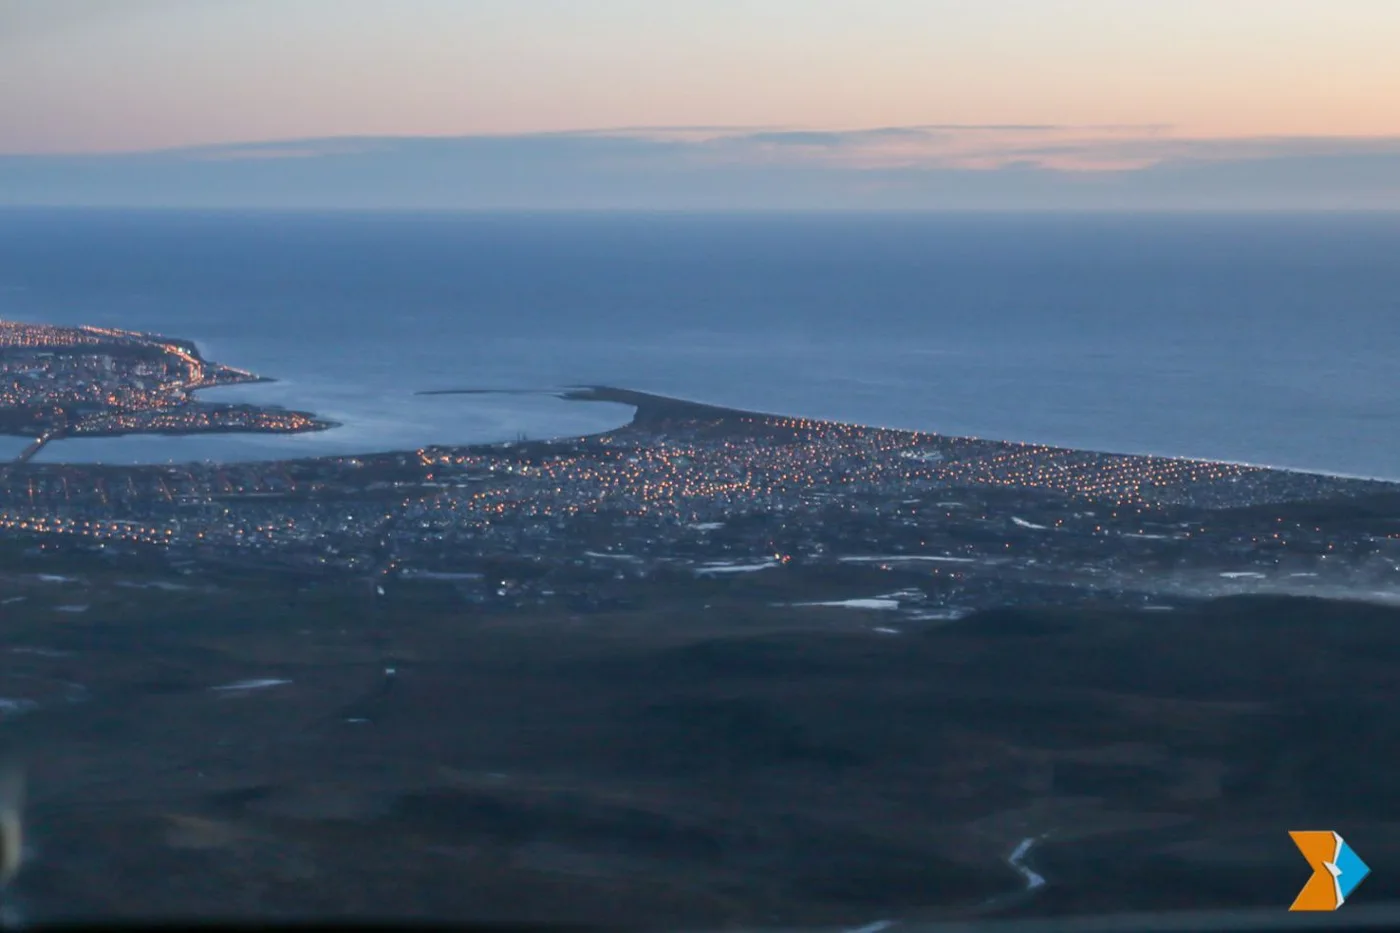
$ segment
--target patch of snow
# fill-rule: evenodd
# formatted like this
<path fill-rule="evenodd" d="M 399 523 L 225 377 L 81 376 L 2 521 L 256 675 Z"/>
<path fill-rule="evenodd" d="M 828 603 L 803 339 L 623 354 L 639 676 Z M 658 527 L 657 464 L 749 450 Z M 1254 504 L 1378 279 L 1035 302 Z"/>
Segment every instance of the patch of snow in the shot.
<path fill-rule="evenodd" d="M 210 689 L 217 692 L 237 692 L 268 688 L 281 685 L 290 684 L 291 680 L 279 679 L 251 679 L 214 687 Z"/>
<path fill-rule="evenodd" d="M 585 556 L 596 558 L 625 560 L 634 561 L 640 559 L 633 555 L 623 554 L 618 554 L 590 551 L 584 551 Z"/>
<path fill-rule="evenodd" d="M 192 589 L 190 586 L 163 581 L 138 582 L 126 581 L 120 581 L 115 585 L 126 588 L 145 589 L 151 588 L 169 591 L 186 591 Z"/>
<path fill-rule="evenodd" d="M 891 610 L 898 609 L 899 604 L 898 600 L 874 598 L 856 598 L 844 600 L 796 603 L 797 606 L 827 607 L 839 607 L 878 610 Z"/>
<path fill-rule="evenodd" d="M 929 555 L 892 555 L 888 556 L 850 556 L 837 558 L 840 562 L 857 563 L 888 563 L 906 561 L 921 561 L 959 563 L 977 563 L 975 558 Z"/>
<path fill-rule="evenodd" d="M 693 529 L 703 531 L 710 531 L 719 529 L 725 526 L 725 522 L 704 522 L 702 523 L 695 523 L 688 526 Z"/>
<path fill-rule="evenodd" d="M 46 574 L 38 574 L 37 578 L 39 582 L 54 583 L 79 582 L 77 578 L 67 577 L 58 575 Z"/>
<path fill-rule="evenodd" d="M 1048 526 L 1033 523 L 1018 517 L 1012 516 L 1012 522 L 1021 527 L 1038 530 L 1048 530 Z"/>
<path fill-rule="evenodd" d="M 1160 540 L 1178 539 L 1182 536 L 1176 535 L 1150 534 L 1144 533 L 1131 533 L 1123 532 L 1122 537 L 1141 539 Z"/>
<path fill-rule="evenodd" d="M 1045 878 L 1024 864 L 1024 859 L 1034 844 L 1035 839 L 1028 837 L 1020 842 L 1007 860 L 1010 865 L 1025 878 L 1027 890 L 1033 890 L 1043 886 L 1047 883 Z"/>
<path fill-rule="evenodd" d="M 1220 577 L 1233 579 L 1240 578 L 1252 578 L 1263 579 L 1266 575 L 1260 572 L 1244 571 L 1238 571 L 1236 572 L 1224 572 L 1220 573 Z"/>
<path fill-rule="evenodd" d="M 889 920 L 882 920 L 858 927 L 852 928 L 842 931 L 842 933 L 878 933 L 896 924 L 897 921 Z"/>
<path fill-rule="evenodd" d="M 17 596 L 0 600 L 0 606 L 11 605 L 26 601 L 28 597 L 24 596 Z"/>
<path fill-rule="evenodd" d="M 0 698 L 0 716 L 13 716 L 22 714 L 38 708 L 38 703 L 29 699 L 20 699 Z"/>
<path fill-rule="evenodd" d="M 872 630 L 878 633 L 885 634 L 896 635 L 901 633 L 899 629 L 887 627 L 876 627 Z"/>
<path fill-rule="evenodd" d="M 1295 572 L 1288 575 L 1291 577 L 1316 577 L 1319 575 L 1314 572 Z"/>
<path fill-rule="evenodd" d="M 696 575 L 703 575 L 725 573 L 750 572 L 758 571 L 779 566 L 777 561 L 766 561 L 753 564 L 709 564 L 695 569 Z"/>

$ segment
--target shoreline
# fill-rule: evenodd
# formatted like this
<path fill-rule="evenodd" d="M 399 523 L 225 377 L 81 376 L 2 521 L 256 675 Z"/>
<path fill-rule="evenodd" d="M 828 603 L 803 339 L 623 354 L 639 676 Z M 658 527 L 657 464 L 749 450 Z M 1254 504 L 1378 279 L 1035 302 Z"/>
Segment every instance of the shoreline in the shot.
<path fill-rule="evenodd" d="M 606 385 L 567 385 L 558 389 L 522 390 L 501 390 L 478 388 L 417 391 L 414 395 L 436 395 L 545 394 L 569 401 L 622 404 L 634 408 L 633 419 L 618 428 L 641 427 L 680 413 L 723 418 L 750 418 L 796 420 L 917 436 L 926 436 L 955 441 L 1005 444 L 1009 446 L 1036 447 L 1109 456 L 1145 458 L 1211 465 L 1227 465 L 1280 473 L 1386 484 L 1400 484 L 1400 474 L 1394 477 L 1372 476 L 1233 460 L 1150 452 L 1076 447 L 1063 444 L 995 438 L 978 435 L 944 434 L 934 431 L 847 422 L 738 408 L 661 394 Z M 583 440 L 604 436 L 612 432 L 605 431 L 571 438 L 563 437 L 540 440 Z M 461 445 L 471 447 L 495 447 L 506 441 Z"/>
<path fill-rule="evenodd" d="M 919 437 L 926 436 L 952 441 L 991 443 L 1020 447 L 1223 466 L 1350 481 L 1389 484 L 1400 482 L 1400 476 L 1273 463 L 1245 458 L 1179 454 L 1143 446 L 1136 449 L 1048 440 L 1011 439 L 979 433 L 943 433 L 937 430 L 734 407 L 682 397 L 595 383 L 562 385 L 554 388 L 462 388 L 428 389 L 406 393 L 415 396 L 473 395 L 544 396 L 566 401 L 596 401 L 632 407 L 632 418 L 610 428 L 579 433 L 551 433 L 547 427 L 531 440 L 557 442 L 584 440 L 631 427 L 643 429 L 670 419 L 693 418 L 728 419 L 742 418 L 783 420 L 834 425 Z M 198 395 L 205 390 L 278 383 L 279 379 L 210 360 L 205 351 L 206 344 L 198 339 L 168 336 L 156 331 L 142 331 L 44 322 L 31 326 L 81 331 L 92 337 L 107 337 L 149 345 L 158 344 L 190 357 L 209 369 L 207 381 L 181 387 L 190 405 L 222 407 L 226 403 L 206 402 Z M 254 404 L 232 403 L 236 407 L 301 416 L 313 424 L 292 430 L 234 427 L 162 429 L 72 434 L 52 439 L 109 439 L 148 436 L 156 438 L 190 437 L 213 438 L 223 435 L 263 435 L 268 438 L 327 433 L 339 428 L 355 428 L 361 420 L 346 412 L 335 418 L 321 418 L 315 411 Z M 503 428 L 498 439 L 441 442 L 429 437 L 414 440 L 417 446 L 486 449 L 520 441 Z M 324 456 L 361 456 L 402 452 L 412 448 L 397 446 L 376 447 L 371 444 Z M 267 454 L 246 459 L 235 451 L 231 457 L 210 458 L 206 461 L 237 463 L 306 458 Z M 43 433 L 5 430 L 0 435 L 32 442 Z"/>
<path fill-rule="evenodd" d="M 455 443 L 425 443 L 423 449 L 456 449 L 483 452 L 528 445 L 597 441 L 623 431 L 657 429 L 674 420 L 724 420 L 799 421 L 959 442 L 993 443 L 1013 447 L 1035 447 L 1082 454 L 1162 460 L 1209 465 L 1227 465 L 1268 472 L 1389 485 L 1400 483 L 1400 476 L 1393 478 L 1230 460 L 1160 453 L 1074 447 L 1061 444 L 991 438 L 979 435 L 942 434 L 934 431 L 847 422 L 740 408 L 604 384 L 576 384 L 550 388 L 488 388 L 478 387 L 416 390 L 412 396 L 544 396 L 570 402 L 594 402 L 632 407 L 632 418 L 611 428 L 587 433 Z M 257 435 L 273 438 L 327 433 L 348 423 L 320 418 L 313 413 L 301 412 L 317 421 L 317 427 L 293 431 L 271 431 L 255 429 L 224 429 L 161 431 L 68 435 L 61 440 L 97 440 L 124 437 L 211 437 L 221 435 Z M 378 457 L 406 453 L 410 449 L 393 447 L 313 456 L 265 457 L 247 460 L 204 459 L 186 462 L 244 463 L 295 462 L 353 457 Z M 240 384 L 275 383 L 281 380 L 249 374 L 249 379 L 192 389 L 192 394 L 207 388 L 224 388 Z M 0 436 L 33 441 L 32 435 L 5 433 Z M 84 465 L 113 466 L 142 466 L 96 461 Z M 62 465 L 67 461 L 53 460 L 48 465 Z"/>
<path fill-rule="evenodd" d="M 87 341 L 35 345 L 52 347 L 49 354 L 83 356 L 85 351 L 127 356 L 145 349 L 180 358 L 189 366 L 186 378 L 164 384 L 162 388 L 180 403 L 171 408 L 147 407 L 136 409 L 111 405 L 76 419 L 65 413 L 63 421 L 0 431 L 0 436 L 31 442 L 11 463 L 25 463 L 49 445 L 65 440 L 134 437 L 186 437 L 255 434 L 273 436 L 319 433 L 345 426 L 340 422 L 318 417 L 314 413 L 273 406 L 203 401 L 196 397 L 199 391 L 276 382 L 273 378 L 208 359 L 195 340 L 156 333 L 86 325 L 26 324 L 19 322 L 5 322 L 22 327 L 48 328 L 60 333 L 81 334 Z M 157 417 L 174 413 L 201 415 L 212 422 L 224 416 L 242 415 L 254 421 L 284 416 L 300 419 L 303 425 L 286 427 L 251 424 L 209 424 L 174 427 L 155 425 L 128 427 L 101 423 Z M 84 425 L 96 422 L 99 426 L 84 431 Z"/>
<path fill-rule="evenodd" d="M 293 436 L 320 433 L 345 425 L 338 422 L 322 421 L 318 419 L 318 427 L 295 430 L 268 430 L 255 428 L 221 427 L 204 429 L 154 430 L 111 432 L 99 431 L 68 434 L 54 439 L 49 443 L 57 443 L 68 440 L 105 439 L 146 436 L 157 437 L 193 437 L 219 434 L 234 435 L 261 435 L 270 437 Z"/>
<path fill-rule="evenodd" d="M 344 423 L 320 418 L 312 418 L 316 426 L 302 429 L 272 430 L 258 428 L 230 427 L 217 427 L 201 429 L 185 429 L 173 430 L 159 429 L 120 431 L 87 431 L 63 434 L 52 438 L 50 444 L 64 440 L 99 439 L 139 436 L 164 437 L 199 436 L 215 434 L 242 435 L 249 434 L 264 435 L 272 437 L 319 433 L 345 426 Z M 0 437 L 32 441 L 37 439 L 42 432 L 31 434 L 23 434 L 0 431 Z M 291 413 L 308 414 L 300 412 Z"/>

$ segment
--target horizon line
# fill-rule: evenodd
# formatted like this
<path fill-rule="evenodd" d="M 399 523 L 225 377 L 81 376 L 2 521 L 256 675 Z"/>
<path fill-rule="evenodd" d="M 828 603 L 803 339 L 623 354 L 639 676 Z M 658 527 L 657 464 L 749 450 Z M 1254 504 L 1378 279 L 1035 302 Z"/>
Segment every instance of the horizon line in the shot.
<path fill-rule="evenodd" d="M 515 207 L 375 207 L 353 206 L 306 207 L 244 206 L 201 206 L 146 204 L 56 204 L 38 202 L 32 203 L 0 203 L 0 215 L 19 212 L 210 214 L 316 214 L 433 215 L 523 215 L 540 214 L 563 215 L 831 215 L 916 216 L 920 215 L 1085 216 L 1289 216 L 1400 216 L 1400 207 L 1304 208 L 1287 206 L 1227 208 L 1197 207 L 1166 208 L 1106 207 L 984 207 L 943 208 L 933 207 L 887 208 L 847 207 Z"/>
<path fill-rule="evenodd" d="M 1307 141 L 1346 143 L 1400 140 L 1400 133 L 1338 134 L 1259 133 L 1236 135 L 1189 134 L 1172 135 L 1178 126 L 1170 123 L 1023 123 L 911 123 L 837 128 L 795 124 L 730 124 L 629 125 L 543 130 L 437 133 L 343 133 L 277 136 L 217 141 L 195 141 L 169 144 L 90 149 L 0 150 L 0 159 L 89 159 L 171 155 L 227 150 L 319 144 L 385 143 L 426 141 L 515 140 L 590 137 L 623 137 L 653 134 L 696 133 L 713 134 L 718 138 L 751 134 L 818 133 L 836 136 L 852 136 L 896 132 L 985 132 L 994 133 L 1115 132 L 1139 132 L 1182 142 L 1262 142 Z"/>

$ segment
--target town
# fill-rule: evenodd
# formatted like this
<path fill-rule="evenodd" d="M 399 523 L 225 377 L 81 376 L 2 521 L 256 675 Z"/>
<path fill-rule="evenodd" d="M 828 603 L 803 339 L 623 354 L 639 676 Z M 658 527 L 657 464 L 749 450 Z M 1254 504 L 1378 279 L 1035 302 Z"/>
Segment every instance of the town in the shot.
<path fill-rule="evenodd" d="M 63 437 L 248 431 L 288 433 L 322 430 L 335 426 L 304 413 L 242 405 L 203 403 L 192 398 L 197 390 L 266 380 L 242 370 L 205 361 L 194 345 L 184 341 L 110 328 L 34 325 L 0 320 L 0 433 L 35 438 L 19 456 L 21 462 L 28 461 L 48 443 Z"/>
<path fill-rule="evenodd" d="M 930 620 L 1009 603 L 1072 603 L 1093 599 L 1169 608 L 1182 600 L 1251 591 L 1400 593 L 1400 529 L 1384 520 L 1343 530 L 1298 512 L 1298 504 L 1329 500 L 1388 503 L 1398 490 L 1391 484 L 1181 459 L 1108 454 L 757 415 L 595 386 L 568 391 L 571 398 L 628 401 L 638 410 L 631 425 L 583 438 L 283 461 L 142 466 L 12 464 L 0 471 L 0 532 L 51 552 L 154 553 L 175 568 L 240 568 L 308 577 L 364 577 L 384 599 L 406 585 L 447 587 L 465 604 L 525 607 L 558 601 L 584 609 L 617 603 L 632 582 L 658 578 L 710 589 L 724 581 L 772 579 L 816 601 Z"/>

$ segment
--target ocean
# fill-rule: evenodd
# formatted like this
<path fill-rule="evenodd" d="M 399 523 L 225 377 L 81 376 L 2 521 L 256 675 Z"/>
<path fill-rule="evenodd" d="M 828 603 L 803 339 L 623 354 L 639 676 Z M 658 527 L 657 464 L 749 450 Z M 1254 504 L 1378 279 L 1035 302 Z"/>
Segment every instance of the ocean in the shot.
<path fill-rule="evenodd" d="M 309 214 L 13 210 L 0 212 L 0 318 L 120 327 L 194 339 L 208 357 L 278 381 L 210 391 L 204 396 L 306 409 L 345 426 L 301 437 L 240 435 L 65 440 L 44 450 L 42 461 L 164 462 L 197 459 L 249 460 L 584 434 L 613 427 L 631 417 L 622 406 L 561 401 L 546 395 L 414 395 L 419 390 L 454 388 L 547 389 L 582 383 L 608 384 L 747 409 L 883 426 L 1115 451 L 1205 458 L 1399 480 L 1400 215 L 1035 215 Z M 24 444 L 0 439 L 0 456 Z"/>

